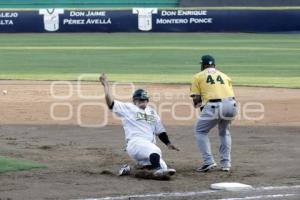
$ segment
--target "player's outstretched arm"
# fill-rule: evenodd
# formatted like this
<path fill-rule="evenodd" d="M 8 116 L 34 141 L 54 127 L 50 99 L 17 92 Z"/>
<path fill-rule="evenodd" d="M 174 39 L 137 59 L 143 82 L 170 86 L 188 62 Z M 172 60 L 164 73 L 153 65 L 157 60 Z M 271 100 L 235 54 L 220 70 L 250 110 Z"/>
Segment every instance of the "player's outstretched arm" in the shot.
<path fill-rule="evenodd" d="M 112 109 L 114 104 L 114 101 L 109 89 L 109 85 L 107 76 L 105 75 L 107 74 L 102 73 L 100 77 L 99 76 L 99 81 L 100 81 L 104 88 L 105 97 L 107 105 L 110 109 Z"/>
<path fill-rule="evenodd" d="M 168 149 L 173 150 L 179 151 L 179 149 L 171 143 L 166 132 L 163 132 L 158 135 L 158 136 L 161 141 L 165 144 L 167 145 Z"/>
<path fill-rule="evenodd" d="M 168 149 L 173 150 L 180 151 L 180 149 L 175 146 L 174 145 L 170 143 L 170 144 L 167 145 Z"/>

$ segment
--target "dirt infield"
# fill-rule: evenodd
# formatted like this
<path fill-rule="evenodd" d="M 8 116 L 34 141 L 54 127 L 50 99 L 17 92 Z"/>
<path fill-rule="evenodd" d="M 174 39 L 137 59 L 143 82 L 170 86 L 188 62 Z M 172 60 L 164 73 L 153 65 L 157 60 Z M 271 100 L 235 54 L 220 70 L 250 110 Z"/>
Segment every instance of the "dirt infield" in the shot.
<path fill-rule="evenodd" d="M 189 86 L 185 85 L 136 85 L 148 89 L 152 95 L 153 105 L 159 109 L 172 141 L 180 148 L 180 152 L 169 151 L 159 142 L 166 160 L 168 164 L 177 169 L 178 173 L 171 181 L 160 181 L 138 179 L 131 177 L 118 177 L 113 174 L 121 164 L 132 163 L 123 149 L 124 145 L 123 131 L 119 121 L 103 107 L 103 98 L 96 99 L 87 95 L 101 95 L 102 89 L 99 84 L 91 83 L 86 83 L 79 88 L 76 82 L 68 83 L 64 85 L 54 84 L 51 91 L 51 82 L 0 81 L 0 91 L 7 90 L 7 94 L 0 94 L 0 155 L 33 160 L 48 165 L 47 169 L 8 173 L 0 174 L 0 199 L 73 199 L 162 192 L 206 191 L 211 183 L 227 181 L 235 181 L 258 186 L 281 185 L 300 185 L 300 162 L 299 158 L 300 148 L 299 144 L 300 138 L 300 90 L 291 89 L 257 88 L 240 87 L 236 88 L 236 96 L 239 102 L 242 112 L 232 126 L 233 144 L 233 167 L 231 173 L 223 173 L 217 170 L 206 174 L 197 173 L 193 170 L 202 162 L 194 140 L 193 125 L 197 115 L 189 108 L 190 100 L 188 96 Z M 115 92 L 122 100 L 130 100 L 130 85 L 118 85 Z M 216 129 L 210 134 L 214 152 L 217 159 L 218 141 Z M 258 111 L 259 105 L 263 105 L 264 110 L 262 119 L 259 119 L 261 112 L 247 114 L 247 105 Z M 257 120 L 248 120 L 248 116 Z M 210 199 L 208 196 L 200 199 Z"/>
<path fill-rule="evenodd" d="M 0 81 L 0 124 L 58 124 L 90 126 L 116 124 L 120 124 L 120 120 L 115 117 L 107 110 L 104 101 L 102 88 L 99 83 L 94 82 L 80 84 L 77 82 L 58 82 Z M 300 96 L 300 89 L 294 89 L 268 88 L 250 87 L 237 87 L 235 91 L 241 112 L 233 125 L 265 125 L 296 126 L 300 126 L 300 106 L 299 102 Z M 133 86 L 136 88 L 143 88 L 148 89 L 152 97 L 151 102 L 159 111 L 165 124 L 172 125 L 193 125 L 197 115 L 191 105 L 191 100 L 189 97 L 189 85 L 183 85 L 139 84 Z M 125 101 L 131 101 L 131 97 L 133 85 L 129 84 L 112 85 L 112 91 L 118 99 Z M 261 113 L 250 113 L 250 109 L 259 110 L 261 104 L 264 108 L 264 116 L 260 120 Z M 8 91 L 5 96 L 1 91 L 4 90 Z M 51 108 L 53 108 L 53 116 L 51 117 Z"/>

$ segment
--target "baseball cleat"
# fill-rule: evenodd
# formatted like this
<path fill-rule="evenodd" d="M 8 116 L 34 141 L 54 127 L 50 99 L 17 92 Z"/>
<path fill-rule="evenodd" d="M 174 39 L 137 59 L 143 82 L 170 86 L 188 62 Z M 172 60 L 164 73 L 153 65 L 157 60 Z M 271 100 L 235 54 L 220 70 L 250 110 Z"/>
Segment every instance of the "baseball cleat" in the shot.
<path fill-rule="evenodd" d="M 169 168 L 171 169 L 158 169 L 155 171 L 154 171 L 153 175 L 158 177 L 161 176 L 171 176 L 175 174 L 176 172 L 176 170 L 174 169 Z"/>
<path fill-rule="evenodd" d="M 175 175 L 176 171 L 175 169 L 170 168 L 168 169 L 167 169 L 169 177 L 170 176 L 171 176 Z"/>
<path fill-rule="evenodd" d="M 221 171 L 225 172 L 229 172 L 230 171 L 230 167 L 221 167 Z"/>
<path fill-rule="evenodd" d="M 120 168 L 118 176 L 119 175 L 120 176 L 129 175 L 130 173 L 131 168 L 130 167 L 130 166 L 126 164 L 124 165 Z"/>
<path fill-rule="evenodd" d="M 213 163 L 209 165 L 203 165 L 203 166 L 198 168 L 198 169 L 195 170 L 198 172 L 207 172 L 212 169 L 213 169 L 217 166 L 216 163 Z"/>

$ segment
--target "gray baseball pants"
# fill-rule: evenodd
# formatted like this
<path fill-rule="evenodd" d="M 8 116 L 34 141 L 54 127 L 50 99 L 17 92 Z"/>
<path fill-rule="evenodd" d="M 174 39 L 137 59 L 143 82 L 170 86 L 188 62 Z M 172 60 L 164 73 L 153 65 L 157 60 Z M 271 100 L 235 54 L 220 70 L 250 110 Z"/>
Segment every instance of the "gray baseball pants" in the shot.
<path fill-rule="evenodd" d="M 221 167 L 231 167 L 231 135 L 229 129 L 229 125 L 236 115 L 237 111 L 237 107 L 236 102 L 233 98 L 226 98 L 219 102 L 208 102 L 203 109 L 200 116 L 197 121 L 195 128 L 195 133 L 199 149 L 202 154 L 203 165 L 209 165 L 215 163 L 211 150 L 210 142 L 208 136 L 209 131 L 218 124 L 220 143 L 219 151 L 220 157 L 220 163 Z"/>

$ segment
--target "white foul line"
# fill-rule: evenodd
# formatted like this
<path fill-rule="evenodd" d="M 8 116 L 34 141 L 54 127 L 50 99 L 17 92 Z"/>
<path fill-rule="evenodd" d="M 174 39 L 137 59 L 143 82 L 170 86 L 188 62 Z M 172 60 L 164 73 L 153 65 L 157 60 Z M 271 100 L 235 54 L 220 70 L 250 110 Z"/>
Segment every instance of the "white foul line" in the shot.
<path fill-rule="evenodd" d="M 297 194 L 277 194 L 273 195 L 266 195 L 254 196 L 248 197 L 234 198 L 218 199 L 215 200 L 250 200 L 266 198 L 272 198 L 272 199 L 276 198 L 289 197 L 293 196 L 297 196 Z"/>
<path fill-rule="evenodd" d="M 130 195 L 114 197 L 95 198 L 83 199 L 77 199 L 80 200 L 120 200 L 134 198 L 142 198 L 159 197 L 182 197 L 195 196 L 199 196 L 199 195 L 215 193 L 217 191 L 210 190 L 206 190 L 208 191 L 192 192 L 182 192 L 164 193 L 151 194 L 137 195 Z"/>
<path fill-rule="evenodd" d="M 255 189 L 257 190 L 279 190 L 292 189 L 296 189 L 300 188 L 300 185 L 296 185 L 292 186 L 273 186 L 261 187 Z"/>
<path fill-rule="evenodd" d="M 210 194 L 220 192 L 224 192 L 224 190 L 205 190 L 207 191 L 191 192 L 179 192 L 161 193 L 151 194 L 131 195 L 120 196 L 110 197 L 97 198 L 77 199 L 78 200 L 124 200 L 132 198 L 140 198 L 169 197 L 183 197 L 196 196 L 200 196 L 206 194 Z M 245 197 L 237 198 L 217 199 L 220 200 L 243 200 L 269 198 L 277 198 L 295 196 L 300 195 L 298 194 L 276 194 L 274 195 L 265 195 L 257 196 Z M 300 185 L 296 185 L 292 186 L 274 186 L 260 187 L 248 190 L 251 191 L 266 191 L 281 190 L 292 189 L 296 189 L 300 188 Z"/>

